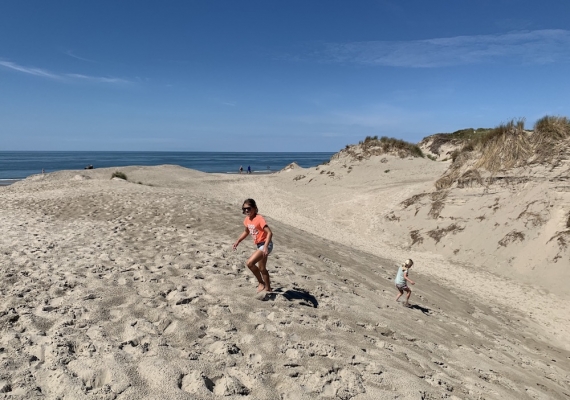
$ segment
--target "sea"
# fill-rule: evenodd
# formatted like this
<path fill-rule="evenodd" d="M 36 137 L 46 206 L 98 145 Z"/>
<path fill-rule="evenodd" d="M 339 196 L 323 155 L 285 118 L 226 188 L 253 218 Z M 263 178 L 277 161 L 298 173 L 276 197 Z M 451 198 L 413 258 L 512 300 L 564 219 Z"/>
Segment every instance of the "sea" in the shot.
<path fill-rule="evenodd" d="M 31 175 L 42 173 L 48 173 L 61 170 L 81 170 L 88 166 L 95 168 L 130 166 L 152 166 L 168 164 L 180 166 L 209 173 L 225 173 L 232 174 L 239 173 L 239 168 L 243 166 L 244 174 L 250 166 L 253 173 L 272 173 L 280 170 L 295 161 L 301 167 L 313 167 L 329 161 L 334 153 L 326 152 L 135 152 L 113 151 L 0 151 L 0 185 L 8 185 Z"/>

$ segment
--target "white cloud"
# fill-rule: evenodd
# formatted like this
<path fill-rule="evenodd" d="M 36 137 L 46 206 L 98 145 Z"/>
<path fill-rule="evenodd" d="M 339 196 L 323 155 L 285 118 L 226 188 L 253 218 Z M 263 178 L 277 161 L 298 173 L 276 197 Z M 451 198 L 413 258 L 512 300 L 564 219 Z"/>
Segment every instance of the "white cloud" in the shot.
<path fill-rule="evenodd" d="M 12 62 L 6 61 L 0 61 L 0 65 L 17 71 L 37 76 L 50 78 L 55 79 L 61 79 L 61 77 L 57 75 L 47 71 L 37 68 L 33 68 L 21 66 Z"/>
<path fill-rule="evenodd" d="M 123 79 L 117 78 L 112 78 L 93 76 L 88 76 L 80 74 L 65 74 L 65 76 L 72 78 L 91 81 L 93 82 L 110 83 L 129 83 L 129 81 Z"/>
<path fill-rule="evenodd" d="M 66 51 L 65 54 L 71 57 L 79 60 L 88 62 L 92 63 L 96 63 L 96 61 L 92 60 L 82 57 L 76 55 L 70 50 L 68 51 Z"/>
<path fill-rule="evenodd" d="M 570 31 L 564 30 L 538 30 L 534 31 L 522 31 L 496 35 L 461 36 L 410 41 L 378 41 L 343 43 L 333 43 L 325 44 L 323 49 L 314 52 L 311 56 L 327 62 L 351 63 L 381 66 L 426 68 L 503 61 L 542 64 L 563 61 L 570 61 Z"/>
<path fill-rule="evenodd" d="M 103 83 L 130 83 L 130 81 L 124 79 L 105 77 L 84 75 L 82 74 L 60 74 L 33 67 L 25 67 L 9 61 L 0 61 L 0 65 L 13 70 L 32 75 L 47 78 L 58 80 L 73 80 L 77 81 L 79 80 Z"/>

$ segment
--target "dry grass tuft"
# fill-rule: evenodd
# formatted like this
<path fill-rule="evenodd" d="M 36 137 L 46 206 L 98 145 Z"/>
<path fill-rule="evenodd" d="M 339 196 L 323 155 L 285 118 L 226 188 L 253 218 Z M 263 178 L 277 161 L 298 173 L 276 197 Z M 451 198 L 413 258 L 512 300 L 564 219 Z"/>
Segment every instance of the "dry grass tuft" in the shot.
<path fill-rule="evenodd" d="M 473 187 L 475 182 L 476 183 L 481 186 L 484 184 L 483 180 L 478 170 L 474 169 L 469 169 L 461 175 L 457 180 L 457 187 L 461 188 L 468 187 Z"/>
<path fill-rule="evenodd" d="M 419 232 L 419 230 L 415 230 L 410 232 L 410 236 L 412 240 L 412 242 L 411 246 L 416 245 L 414 244 L 419 244 L 423 243 L 423 238 Z"/>
<path fill-rule="evenodd" d="M 545 116 L 539 120 L 535 123 L 534 130 L 538 137 L 542 139 L 546 139 L 547 138 L 551 139 L 558 140 L 564 139 L 570 136 L 570 121 L 567 117 L 549 116 Z"/>
<path fill-rule="evenodd" d="M 537 213 L 529 212 L 522 212 L 517 219 L 524 218 L 525 222 L 525 227 L 529 227 L 530 224 L 531 226 L 532 227 L 537 227 L 543 225 L 545 222 L 541 215 Z"/>
<path fill-rule="evenodd" d="M 501 246 L 505 247 L 509 244 L 516 241 L 520 241 L 520 242 L 524 241 L 525 237 L 524 233 L 514 230 L 504 236 L 498 243 Z"/>
<path fill-rule="evenodd" d="M 543 202 L 533 201 L 528 203 L 524 210 L 518 215 L 516 219 L 524 221 L 525 227 L 529 228 L 529 225 L 534 228 L 535 227 L 541 226 L 545 223 L 549 216 L 548 210 L 548 206 Z M 539 212 L 534 212 L 529 210 L 532 207 Z"/>
<path fill-rule="evenodd" d="M 470 153 L 466 152 L 457 152 L 452 155 L 453 161 L 446 173 L 442 177 L 436 181 L 435 185 L 437 190 L 447 189 L 453 185 L 458 180 L 461 175 L 461 169 L 463 165 L 469 162 L 470 157 Z"/>
<path fill-rule="evenodd" d="M 496 172 L 502 169 L 508 169 L 526 164 L 533 153 L 528 133 L 524 129 L 524 120 L 520 120 L 516 122 L 513 120 L 506 124 L 503 124 L 492 130 L 480 139 L 473 147 L 481 149 L 481 155 L 475 166 L 483 168 L 491 172 Z"/>
<path fill-rule="evenodd" d="M 454 163 L 450 167 L 446 173 L 435 182 L 435 186 L 437 190 L 441 190 L 450 188 L 457 180 L 461 174 L 460 166 Z"/>
<path fill-rule="evenodd" d="M 415 195 L 410 198 L 407 199 L 400 203 L 404 210 L 405 209 L 421 200 L 424 197 L 428 195 L 428 193 L 421 193 L 416 195 Z"/>
<path fill-rule="evenodd" d="M 445 200 L 448 194 L 448 191 L 436 191 L 431 194 L 432 203 L 432 207 L 428 213 L 428 215 L 434 219 L 438 219 L 445 205 Z"/>
<path fill-rule="evenodd" d="M 548 162 L 558 158 L 568 149 L 568 140 L 570 137 L 570 119 L 563 117 L 545 116 L 536 122 L 534 129 L 534 133 L 532 136 L 532 143 L 535 154 L 535 162 Z"/>
<path fill-rule="evenodd" d="M 436 244 L 440 241 L 442 237 L 446 236 L 449 233 L 455 233 L 464 230 L 464 227 L 462 227 L 454 223 L 445 228 L 438 228 L 427 232 L 428 236 L 435 240 Z"/>
<path fill-rule="evenodd" d="M 548 240 L 547 244 L 548 243 L 553 240 L 556 240 L 558 244 L 560 249 L 566 249 L 568 246 L 568 240 L 567 240 L 570 236 L 570 230 L 566 230 L 564 231 L 558 232 Z"/>

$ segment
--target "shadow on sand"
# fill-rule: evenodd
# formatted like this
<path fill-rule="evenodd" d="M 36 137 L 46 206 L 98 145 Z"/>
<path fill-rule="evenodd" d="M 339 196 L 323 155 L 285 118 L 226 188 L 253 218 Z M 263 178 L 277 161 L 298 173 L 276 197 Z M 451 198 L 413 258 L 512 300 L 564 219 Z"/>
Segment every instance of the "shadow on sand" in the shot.
<path fill-rule="evenodd" d="M 429 308 L 423 307 L 419 305 L 415 304 L 414 304 L 409 307 L 411 309 L 420 310 L 423 314 L 428 315 L 430 315 L 431 311 Z"/>
<path fill-rule="evenodd" d="M 266 300 L 274 300 L 277 295 L 281 295 L 289 301 L 299 300 L 298 304 L 315 308 L 319 307 L 318 306 L 318 302 L 316 298 L 308 292 L 298 288 L 291 289 L 287 289 L 283 292 L 283 288 L 278 288 L 269 294 L 269 298 Z"/>

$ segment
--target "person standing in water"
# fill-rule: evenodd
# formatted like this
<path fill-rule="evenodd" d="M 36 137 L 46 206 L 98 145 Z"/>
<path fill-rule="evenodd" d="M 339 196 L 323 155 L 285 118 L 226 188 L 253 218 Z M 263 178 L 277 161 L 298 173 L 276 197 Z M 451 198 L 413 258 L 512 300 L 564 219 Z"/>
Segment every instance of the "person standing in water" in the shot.
<path fill-rule="evenodd" d="M 240 165 L 239 172 L 241 175 L 243 172 L 243 166 Z"/>
<path fill-rule="evenodd" d="M 245 229 L 233 245 L 233 250 L 236 250 L 240 242 L 244 240 L 248 235 L 252 236 L 256 249 L 246 262 L 247 266 L 258 280 L 257 293 L 264 291 L 269 292 L 272 291 L 269 274 L 267 270 L 267 262 L 268 256 L 272 251 L 273 247 L 272 238 L 273 234 L 262 215 L 259 215 L 255 200 L 251 199 L 246 199 L 243 204 L 242 209 L 242 213 L 246 215 L 244 222 Z"/>

